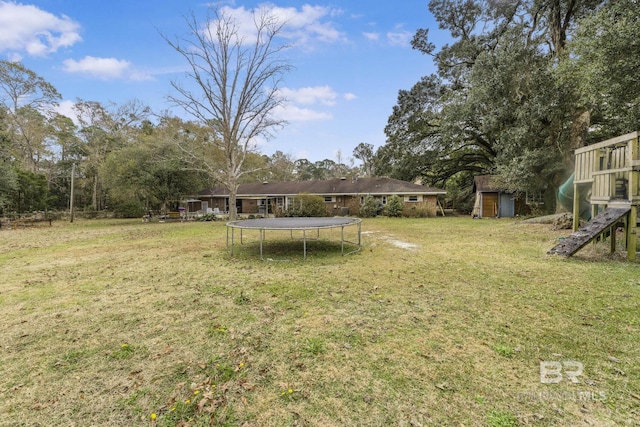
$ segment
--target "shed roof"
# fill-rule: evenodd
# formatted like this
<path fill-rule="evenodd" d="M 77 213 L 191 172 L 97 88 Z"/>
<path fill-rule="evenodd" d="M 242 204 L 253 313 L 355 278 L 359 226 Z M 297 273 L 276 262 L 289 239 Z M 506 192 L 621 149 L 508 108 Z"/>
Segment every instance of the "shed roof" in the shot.
<path fill-rule="evenodd" d="M 506 191 L 506 189 L 499 185 L 498 181 L 495 176 L 491 175 L 480 175 L 474 177 L 473 192 L 499 192 Z"/>
<path fill-rule="evenodd" d="M 291 196 L 302 193 L 318 195 L 356 195 L 360 194 L 383 195 L 400 194 L 423 195 L 431 195 L 446 194 L 445 190 L 421 185 L 386 177 L 375 177 L 371 178 L 355 178 L 307 181 L 272 182 L 240 184 L 237 196 L 241 197 L 262 196 Z M 198 194 L 202 196 L 227 197 L 229 192 L 223 187 L 203 190 Z"/>

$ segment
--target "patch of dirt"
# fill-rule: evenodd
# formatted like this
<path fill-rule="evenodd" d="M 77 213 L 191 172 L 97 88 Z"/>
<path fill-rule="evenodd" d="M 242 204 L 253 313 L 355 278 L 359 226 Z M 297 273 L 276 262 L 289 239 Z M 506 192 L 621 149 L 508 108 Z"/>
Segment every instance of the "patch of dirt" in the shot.
<path fill-rule="evenodd" d="M 416 244 L 405 242 L 399 240 L 393 239 L 387 236 L 383 239 L 395 246 L 404 249 L 414 249 L 418 248 L 418 245 Z"/>
<path fill-rule="evenodd" d="M 406 242 L 393 238 L 392 236 L 385 235 L 378 238 L 398 248 L 410 250 L 416 249 L 420 246 L 417 244 Z M 374 232 L 364 232 L 361 234 L 368 234 L 374 234 Z"/>

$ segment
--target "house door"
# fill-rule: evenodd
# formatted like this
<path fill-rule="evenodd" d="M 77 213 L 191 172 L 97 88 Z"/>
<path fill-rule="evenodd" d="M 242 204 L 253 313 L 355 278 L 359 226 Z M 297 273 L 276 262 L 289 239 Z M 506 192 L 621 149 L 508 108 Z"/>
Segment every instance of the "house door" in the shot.
<path fill-rule="evenodd" d="M 494 217 L 498 216 L 498 193 L 482 193 L 482 209 L 480 217 Z"/>
<path fill-rule="evenodd" d="M 240 214 L 241 212 L 242 214 L 242 199 L 236 199 L 236 213 Z"/>

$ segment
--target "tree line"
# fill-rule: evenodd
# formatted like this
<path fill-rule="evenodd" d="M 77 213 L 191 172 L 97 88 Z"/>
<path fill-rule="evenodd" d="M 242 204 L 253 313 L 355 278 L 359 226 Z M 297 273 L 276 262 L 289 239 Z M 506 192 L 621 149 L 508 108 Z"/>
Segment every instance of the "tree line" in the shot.
<path fill-rule="evenodd" d="M 133 100 L 121 105 L 79 100 L 73 106 L 75 121 L 54 110 L 60 96 L 53 86 L 19 63 L 0 61 L 0 200 L 0 214 L 69 209 L 72 168 L 75 164 L 75 206 L 82 211 L 95 212 L 107 209 L 125 216 L 139 216 L 148 210 L 161 211 L 176 210 L 179 203 L 203 189 L 223 185 L 183 154 L 184 147 L 210 148 L 210 153 L 202 153 L 212 165 L 223 161 L 224 151 L 214 145 L 209 146 L 204 142 L 214 138 L 208 126 L 167 114 L 156 114 L 140 100 Z M 244 167 L 248 171 L 239 182 L 310 180 L 359 175 L 360 168 L 332 159 L 312 162 L 278 151 L 271 155 L 248 152 Z"/>

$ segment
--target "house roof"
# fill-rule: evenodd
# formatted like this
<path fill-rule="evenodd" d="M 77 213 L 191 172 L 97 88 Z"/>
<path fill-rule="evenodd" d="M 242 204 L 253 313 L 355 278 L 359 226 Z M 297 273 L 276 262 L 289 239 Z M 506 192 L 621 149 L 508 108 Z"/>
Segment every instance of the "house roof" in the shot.
<path fill-rule="evenodd" d="M 416 184 L 386 177 L 376 177 L 372 178 L 355 178 L 307 181 L 273 182 L 240 184 L 237 197 L 274 196 L 292 196 L 302 193 L 317 195 L 359 195 L 363 194 L 380 195 L 402 194 L 419 195 L 431 195 L 446 194 L 445 190 Z M 217 187 L 201 191 L 198 196 L 227 197 L 229 192 L 223 187 Z"/>

